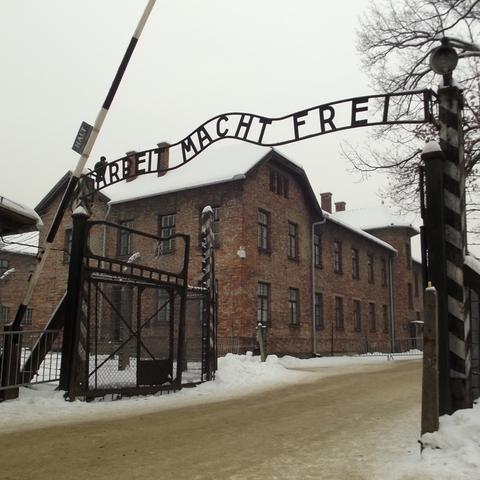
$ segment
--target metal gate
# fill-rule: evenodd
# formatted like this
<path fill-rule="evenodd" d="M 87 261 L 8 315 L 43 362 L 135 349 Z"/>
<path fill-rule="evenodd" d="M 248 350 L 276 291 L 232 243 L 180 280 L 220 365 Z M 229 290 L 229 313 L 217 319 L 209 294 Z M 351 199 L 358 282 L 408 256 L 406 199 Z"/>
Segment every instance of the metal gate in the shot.
<path fill-rule="evenodd" d="M 185 336 L 189 239 L 187 235 L 177 234 L 167 237 L 160 237 L 135 230 L 129 226 L 100 221 L 88 221 L 86 214 L 75 215 L 66 310 L 60 388 L 66 390 L 69 398 L 102 396 L 108 394 L 143 394 L 181 388 L 182 373 L 187 367 Z"/>

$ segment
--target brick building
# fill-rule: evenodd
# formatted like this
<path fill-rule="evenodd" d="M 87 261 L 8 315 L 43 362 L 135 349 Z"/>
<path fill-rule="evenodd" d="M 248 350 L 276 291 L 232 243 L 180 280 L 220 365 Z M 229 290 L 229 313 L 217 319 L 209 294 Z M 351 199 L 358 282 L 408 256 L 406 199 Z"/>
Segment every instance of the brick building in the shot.
<path fill-rule="evenodd" d="M 29 277 L 35 267 L 38 241 L 38 233 L 33 232 L 19 235 L 11 235 L 4 237 L 0 242 L 0 323 L 5 324 L 12 322 L 16 314 L 17 310 L 23 299 L 27 289 Z M 23 323 L 27 326 L 33 325 L 34 317 L 33 298 L 31 303 L 27 308 Z"/>
<path fill-rule="evenodd" d="M 410 237 L 419 232 L 405 224 L 366 229 L 342 218 L 342 212 L 331 213 L 331 194 L 323 194 L 321 206 L 302 167 L 274 150 L 243 144 L 224 148 L 211 148 L 196 159 L 164 175 L 148 174 L 115 184 L 96 195 L 93 204 L 93 218 L 104 219 L 142 231 L 161 236 L 176 232 L 190 235 L 189 285 L 198 285 L 201 280 L 200 221 L 203 208 L 209 204 L 214 210 L 215 252 L 215 269 L 218 282 L 218 335 L 220 339 L 234 339 L 244 349 L 253 349 L 256 325 L 260 321 L 268 327 L 268 353 L 308 356 L 315 353 L 348 351 L 347 342 L 411 337 L 409 322 L 422 319 L 421 296 L 421 276 L 415 277 L 419 265 L 407 260 Z M 53 246 L 53 255 L 37 288 L 35 299 L 39 324 L 45 324 L 65 290 L 72 219 L 67 215 Z M 64 177 L 37 207 L 47 230 L 61 195 Z M 147 258 L 145 247 L 118 240 L 105 242 L 112 256 L 126 258 L 137 251 Z M 168 263 L 168 248 L 156 256 L 158 262 Z M 340 201 L 336 210 L 346 209 Z M 168 155 L 161 161 L 168 162 Z"/>

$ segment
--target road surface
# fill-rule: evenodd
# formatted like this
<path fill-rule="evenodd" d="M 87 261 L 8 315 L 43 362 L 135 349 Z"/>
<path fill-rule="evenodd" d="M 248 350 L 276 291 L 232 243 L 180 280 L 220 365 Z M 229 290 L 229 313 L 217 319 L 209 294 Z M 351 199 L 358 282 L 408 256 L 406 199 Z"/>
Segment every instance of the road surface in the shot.
<path fill-rule="evenodd" d="M 418 455 L 418 451 L 410 451 L 420 431 L 421 360 L 386 361 L 380 363 L 335 368 L 335 372 L 313 374 L 307 382 L 259 392 L 234 399 L 165 410 L 136 416 L 134 412 L 127 418 L 104 419 L 83 423 L 75 423 L 0 435 L 0 478 L 6 480 L 49 479 L 223 479 L 343 479 L 348 480 L 385 478 L 386 462 L 401 455 Z"/>

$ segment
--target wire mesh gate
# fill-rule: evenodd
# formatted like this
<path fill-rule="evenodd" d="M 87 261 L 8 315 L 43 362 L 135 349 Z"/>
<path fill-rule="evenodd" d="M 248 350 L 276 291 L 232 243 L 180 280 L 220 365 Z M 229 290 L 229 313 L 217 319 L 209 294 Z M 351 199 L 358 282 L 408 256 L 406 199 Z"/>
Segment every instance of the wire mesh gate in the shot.
<path fill-rule="evenodd" d="M 76 214 L 74 218 L 61 374 L 60 388 L 66 390 L 70 399 L 80 396 L 91 397 L 109 394 L 143 394 L 182 388 L 182 371 L 187 370 L 186 341 L 185 343 L 189 237 L 178 233 L 169 237 L 160 237 L 132 229 L 128 226 L 99 221 L 88 221 L 86 215 Z"/>

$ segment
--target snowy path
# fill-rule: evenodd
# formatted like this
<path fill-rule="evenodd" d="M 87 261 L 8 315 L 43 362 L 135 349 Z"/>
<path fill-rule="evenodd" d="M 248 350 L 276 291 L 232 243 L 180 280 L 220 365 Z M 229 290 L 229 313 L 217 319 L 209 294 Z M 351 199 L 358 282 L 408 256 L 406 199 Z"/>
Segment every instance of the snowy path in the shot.
<path fill-rule="evenodd" d="M 198 402 L 180 407 L 139 412 L 139 417 L 129 408 L 128 417 L 105 419 L 96 416 L 95 421 L 32 430 L 0 436 L 1 479 L 61 479 L 65 478 L 154 479 L 391 479 L 409 478 L 405 469 L 406 457 L 417 458 L 420 414 L 421 361 L 413 360 L 344 365 L 333 369 L 325 368 L 305 374 L 303 382 L 215 402 Z"/>

